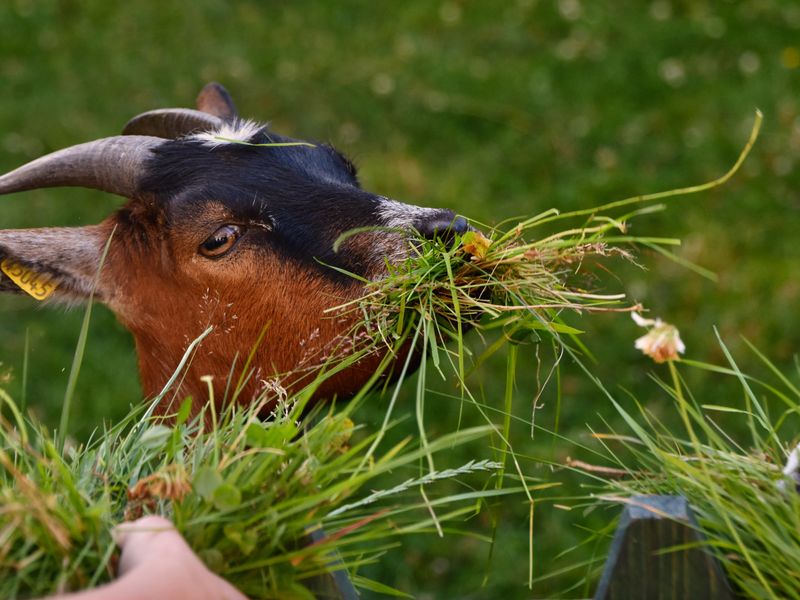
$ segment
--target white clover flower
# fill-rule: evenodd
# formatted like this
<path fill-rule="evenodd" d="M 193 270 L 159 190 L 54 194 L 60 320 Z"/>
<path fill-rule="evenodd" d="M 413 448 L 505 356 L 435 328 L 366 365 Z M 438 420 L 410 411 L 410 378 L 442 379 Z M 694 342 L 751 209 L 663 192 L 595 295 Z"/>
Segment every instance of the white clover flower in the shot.
<path fill-rule="evenodd" d="M 800 444 L 798 444 L 789 454 L 786 464 L 782 471 L 784 479 L 777 481 L 777 487 L 782 490 L 785 490 L 787 485 L 787 480 L 794 484 L 794 489 L 800 492 Z"/>
<path fill-rule="evenodd" d="M 678 359 L 680 354 L 685 353 L 685 346 L 676 327 L 659 319 L 647 319 L 633 311 L 631 315 L 634 321 L 641 327 L 650 327 L 649 332 L 635 341 L 635 347 L 651 358 L 657 363 L 661 363 Z"/>

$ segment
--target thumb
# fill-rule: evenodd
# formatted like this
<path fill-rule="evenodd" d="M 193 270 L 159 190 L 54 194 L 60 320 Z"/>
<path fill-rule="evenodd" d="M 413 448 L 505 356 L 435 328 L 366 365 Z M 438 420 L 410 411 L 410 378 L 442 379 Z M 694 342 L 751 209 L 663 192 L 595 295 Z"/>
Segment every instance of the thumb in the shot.
<path fill-rule="evenodd" d="M 143 517 L 135 521 L 118 525 L 112 532 L 112 536 L 121 549 L 121 555 L 118 570 L 118 575 L 123 575 L 144 562 L 150 557 L 157 556 L 159 552 L 166 552 L 170 554 L 182 550 L 189 550 L 183 538 L 177 531 L 171 521 L 163 517 L 153 515 Z"/>

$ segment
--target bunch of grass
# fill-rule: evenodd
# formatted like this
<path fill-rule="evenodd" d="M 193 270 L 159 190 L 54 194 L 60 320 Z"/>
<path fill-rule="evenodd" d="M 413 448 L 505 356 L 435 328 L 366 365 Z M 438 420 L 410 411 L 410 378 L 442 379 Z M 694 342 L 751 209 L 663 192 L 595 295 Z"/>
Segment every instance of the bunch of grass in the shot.
<path fill-rule="evenodd" d="M 477 460 L 421 477 L 402 475 L 424 455 L 418 444 L 407 438 L 384 449 L 374 442 L 385 430 L 362 433 L 350 418 L 351 409 L 304 412 L 305 396 L 279 397 L 269 420 L 261 419 L 258 405 L 245 409 L 232 407 L 216 415 L 210 403 L 202 415 L 189 420 L 189 402 L 168 422 L 137 408 L 127 418 L 80 446 L 67 445 L 49 435 L 41 425 L 24 417 L 6 393 L 0 391 L 5 414 L 0 423 L 0 598 L 38 596 L 95 586 L 113 578 L 116 551 L 110 534 L 115 524 L 149 513 L 167 515 L 208 565 L 252 598 L 310 598 L 315 578 L 332 569 L 350 569 L 357 587 L 385 591 L 387 587 L 357 575 L 358 566 L 375 560 L 402 535 L 432 529 L 431 507 L 437 507 L 436 522 L 446 522 L 475 512 L 477 499 L 497 492 L 479 490 L 452 496 L 437 493 L 437 483 L 448 478 L 490 477 L 499 466 L 491 460 Z M 433 453 L 486 436 L 488 428 L 473 428 L 442 436 L 427 446 L 424 453 Z M 372 481 L 391 472 L 402 478 L 390 489 L 368 490 Z M 310 532 L 324 527 L 325 536 L 311 543 Z M 426 488 L 426 502 L 420 500 L 419 489 Z"/>
<path fill-rule="evenodd" d="M 800 558 L 800 496 L 796 489 L 798 473 L 784 474 L 783 467 L 793 447 L 786 442 L 797 439 L 800 389 L 762 354 L 750 346 L 772 375 L 768 381 L 743 374 L 720 339 L 728 364 L 723 367 L 690 361 L 685 362 L 720 377 L 730 377 L 740 385 L 743 405 L 739 407 L 705 402 L 692 396 L 675 363 L 667 363 L 672 378 L 669 383 L 660 380 L 660 386 L 673 403 L 684 427 L 683 432 L 672 433 L 647 406 L 638 404 L 638 415 L 631 413 L 615 402 L 616 407 L 630 429 L 630 434 L 594 434 L 604 444 L 602 454 L 611 468 L 575 465 L 600 483 L 591 501 L 593 506 L 624 503 L 633 495 L 644 494 L 682 495 L 687 498 L 707 539 L 708 548 L 718 557 L 739 594 L 749 598 L 800 598 L 800 578 L 796 575 Z M 730 427 L 743 424 L 749 439 L 737 439 L 719 425 L 724 417 Z"/>
<path fill-rule="evenodd" d="M 398 264 L 387 264 L 387 275 L 375 281 L 362 280 L 368 292 L 361 299 L 330 309 L 335 315 L 347 310 L 362 314 L 362 325 L 389 347 L 418 323 L 426 322 L 438 340 L 456 339 L 460 374 L 463 380 L 463 332 L 470 328 L 489 329 L 502 327 L 507 334 L 506 341 L 513 340 L 515 334 L 533 331 L 572 336 L 580 332 L 562 322 L 560 315 L 565 311 L 590 312 L 631 311 L 640 307 L 626 304 L 624 293 L 601 293 L 593 289 L 598 270 L 605 270 L 604 259 L 616 256 L 632 262 L 634 246 L 651 249 L 711 278 L 713 274 L 674 255 L 669 249 L 680 244 L 679 239 L 629 235 L 629 221 L 633 218 L 666 209 L 662 200 L 708 191 L 726 183 L 740 168 L 758 136 L 763 115 L 757 110 L 750 136 L 733 166 L 723 176 L 704 184 L 627 198 L 588 209 L 566 212 L 551 209 L 517 222 L 507 220 L 492 228 L 476 223 L 479 228 L 448 238 L 416 239 L 408 258 Z M 363 230 L 345 233 L 335 244 L 335 249 L 347 238 Z"/>
<path fill-rule="evenodd" d="M 601 294 L 584 287 L 598 261 L 610 256 L 621 256 L 631 261 L 632 257 L 625 245 L 646 241 L 656 244 L 678 244 L 677 239 L 639 239 L 625 235 L 627 218 L 654 209 L 647 206 L 615 220 L 601 214 L 589 215 L 588 222 L 530 241 L 537 231 L 555 223 L 586 216 L 579 212 L 561 214 L 554 208 L 506 228 L 502 223 L 495 228 L 471 231 L 448 239 L 414 239 L 408 258 L 401 263 L 387 265 L 388 275 L 375 281 L 363 281 L 368 292 L 360 299 L 332 310 L 351 309 L 362 312 L 365 323 L 388 345 L 392 345 L 408 326 L 424 320 L 434 327 L 441 341 L 457 337 L 460 348 L 462 333 L 469 328 L 506 327 L 512 330 L 545 330 L 562 333 L 577 333 L 557 320 L 559 312 L 568 309 L 583 311 L 629 310 L 621 305 L 625 297 L 623 293 Z"/>
<path fill-rule="evenodd" d="M 363 281 L 369 291 L 361 300 L 335 309 L 353 307 L 364 312 L 366 320 L 381 318 L 385 335 L 401 332 L 408 313 L 445 325 L 451 334 L 459 332 L 463 325 L 476 325 L 485 314 L 495 321 L 529 328 L 568 331 L 557 326 L 556 316 L 562 310 L 591 311 L 618 310 L 624 294 L 599 294 L 586 287 L 590 266 L 611 255 L 632 259 L 629 246 L 643 246 L 664 254 L 706 275 L 711 274 L 669 253 L 668 248 L 681 243 L 675 238 L 632 236 L 628 234 L 628 223 L 633 217 L 665 209 L 662 200 L 708 191 L 724 184 L 739 170 L 757 139 L 763 116 L 757 109 L 749 137 L 732 167 L 722 176 L 703 184 L 631 197 L 587 209 L 562 213 L 554 208 L 515 223 L 511 219 L 492 228 L 477 224 L 482 230 L 473 230 L 449 240 L 420 238 L 416 241 L 410 258 L 399 264 L 387 264 L 388 276 L 376 281 Z M 334 250 L 347 238 L 362 230 L 347 233 L 335 243 Z"/>

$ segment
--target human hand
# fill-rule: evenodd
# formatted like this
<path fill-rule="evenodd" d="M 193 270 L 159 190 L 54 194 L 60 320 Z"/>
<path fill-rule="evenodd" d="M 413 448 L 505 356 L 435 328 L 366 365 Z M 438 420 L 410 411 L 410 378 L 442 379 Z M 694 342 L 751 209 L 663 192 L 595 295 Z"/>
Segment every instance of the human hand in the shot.
<path fill-rule="evenodd" d="M 169 520 L 156 516 L 147 516 L 130 523 L 122 524 L 115 529 L 115 539 L 121 550 L 117 579 L 111 583 L 96 589 L 61 597 L 70 600 L 131 600 L 145 598 L 156 600 L 205 600 L 248 600 L 236 588 L 209 570 L 191 549 Z"/>

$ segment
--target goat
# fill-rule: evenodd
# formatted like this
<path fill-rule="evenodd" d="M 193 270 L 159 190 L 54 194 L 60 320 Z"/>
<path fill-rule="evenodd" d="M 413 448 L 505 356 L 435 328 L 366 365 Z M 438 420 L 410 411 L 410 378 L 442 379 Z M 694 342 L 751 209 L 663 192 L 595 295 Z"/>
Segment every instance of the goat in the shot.
<path fill-rule="evenodd" d="M 253 351 L 253 373 L 239 397 L 246 402 L 256 397 L 270 378 L 303 371 L 330 347 L 347 334 L 353 323 L 347 318 L 324 318 L 325 310 L 362 295 L 363 283 L 342 273 L 347 271 L 367 280 L 383 276 L 387 262 L 402 260 L 407 254 L 411 229 L 431 237 L 446 230 L 462 234 L 470 226 L 450 210 L 423 208 L 399 202 L 361 189 L 353 163 L 330 145 L 304 143 L 272 132 L 268 127 L 239 118 L 230 96 L 219 84 L 210 83 L 197 96 L 197 109 L 163 109 L 146 112 L 127 122 L 122 135 L 95 140 L 49 154 L 0 177 L 0 194 L 57 186 L 91 187 L 127 198 L 125 204 L 96 226 L 0 230 L 0 292 L 27 292 L 38 298 L 73 303 L 93 297 L 107 306 L 134 336 L 144 394 L 153 398 L 171 376 L 191 341 L 211 325 L 213 329 L 188 367 L 179 396 L 191 395 L 197 402 L 208 394 L 202 376 L 212 375 L 216 398 L 221 398 L 233 364 Z M 317 397 L 346 396 L 357 392 L 373 373 L 379 359 L 372 356 L 329 378 L 317 392 Z M 349 237 L 335 253 L 332 246 L 342 233 L 364 227 L 365 232 Z M 307 379 L 295 377 L 288 386 Z"/>

